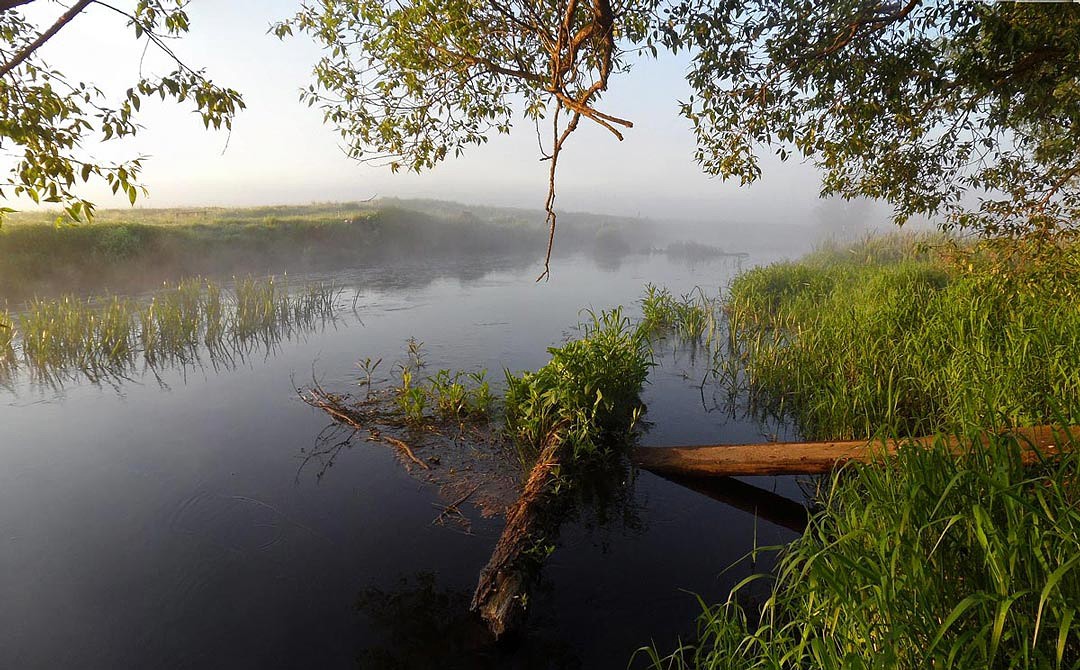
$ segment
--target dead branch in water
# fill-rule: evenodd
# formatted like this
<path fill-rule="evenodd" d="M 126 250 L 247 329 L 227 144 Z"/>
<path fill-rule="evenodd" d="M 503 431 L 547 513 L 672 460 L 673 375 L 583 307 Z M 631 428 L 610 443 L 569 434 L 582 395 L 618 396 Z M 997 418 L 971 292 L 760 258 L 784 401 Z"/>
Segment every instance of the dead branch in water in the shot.
<path fill-rule="evenodd" d="M 441 525 L 451 515 L 456 515 L 462 519 L 465 523 L 469 523 L 467 517 L 460 511 L 459 506 L 465 502 L 481 487 L 478 483 L 467 492 L 456 500 L 443 508 L 439 515 L 432 521 L 432 525 Z"/>
<path fill-rule="evenodd" d="M 313 379 L 313 386 L 305 391 L 298 389 L 298 394 L 305 403 L 311 406 L 324 411 L 338 421 L 355 429 L 368 432 L 371 440 L 384 442 L 394 447 L 407 459 L 425 470 L 429 469 L 429 465 L 417 457 L 410 446 L 402 440 L 383 434 L 374 423 L 374 417 L 366 414 L 348 403 L 347 397 L 327 392 Z"/>

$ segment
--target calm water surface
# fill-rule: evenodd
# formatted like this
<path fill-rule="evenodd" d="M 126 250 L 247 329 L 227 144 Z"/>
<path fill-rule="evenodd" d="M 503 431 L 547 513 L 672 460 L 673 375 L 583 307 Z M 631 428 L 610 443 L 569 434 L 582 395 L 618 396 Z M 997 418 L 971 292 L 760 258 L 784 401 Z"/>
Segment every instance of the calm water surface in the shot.
<path fill-rule="evenodd" d="M 557 549 L 546 563 L 525 631 L 494 645 L 467 606 L 477 579 L 502 529 L 502 519 L 484 519 L 466 504 L 472 532 L 433 524 L 439 493 L 406 474 L 389 449 L 361 441 L 344 451 L 320 478 L 317 467 L 299 467 L 328 419 L 298 400 L 292 386 L 317 374 L 328 390 L 356 389 L 358 357 L 403 360 L 405 338 L 423 340 L 428 368 L 487 368 L 497 380 L 502 369 L 533 369 L 547 362 L 546 349 L 569 336 L 582 308 L 634 307 L 647 281 L 682 292 L 699 285 L 714 294 L 738 269 L 728 260 L 687 265 L 654 255 L 603 263 L 584 257 L 560 260 L 549 283 L 536 285 L 536 268 L 495 261 L 481 267 L 405 267 L 344 273 L 333 278 L 347 287 L 336 323 L 226 370 L 188 369 L 101 386 L 73 381 L 62 389 L 36 388 L 25 380 L 0 393 L 0 668 L 625 668 L 635 649 L 653 639 L 666 648 L 691 632 L 698 607 L 690 591 L 716 601 L 753 568 L 747 564 L 723 571 L 753 547 L 791 539 L 792 531 L 643 471 L 614 483 L 612 499 L 601 505 L 584 504 L 561 530 Z M 698 388 L 706 368 L 687 351 L 664 349 L 645 389 L 649 445 L 762 441 L 772 429 L 732 416 Z M 799 490 L 791 480 L 760 478 L 753 483 L 799 500 Z"/>

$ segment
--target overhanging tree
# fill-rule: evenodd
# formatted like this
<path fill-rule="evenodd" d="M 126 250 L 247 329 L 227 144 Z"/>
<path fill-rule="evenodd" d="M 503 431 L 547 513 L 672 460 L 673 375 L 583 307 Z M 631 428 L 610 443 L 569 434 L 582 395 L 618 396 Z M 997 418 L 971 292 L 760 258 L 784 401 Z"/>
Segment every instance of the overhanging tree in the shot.
<path fill-rule="evenodd" d="M 298 32 L 312 37 L 326 49 L 302 98 L 321 109 L 352 157 L 419 172 L 509 129 L 516 118 L 549 124 L 550 139 L 541 156 L 551 162 L 547 206 L 551 236 L 555 229 L 555 172 L 561 150 L 582 119 L 602 125 L 619 138 L 633 123 L 601 105 L 603 92 L 638 59 L 670 51 L 689 53 L 692 96 L 680 105 L 698 137 L 697 159 L 706 172 L 748 183 L 760 178 L 759 153 L 773 150 L 783 159 L 802 155 L 823 171 L 822 194 L 889 201 L 899 224 L 918 214 L 935 218 L 946 228 L 970 229 L 987 235 L 1055 239 L 1076 233 L 1080 202 L 1080 7 L 1075 4 L 763 0 L 322 0 L 301 5 L 295 16 L 273 28 L 279 38 Z M 85 217 L 93 206 L 76 194 L 76 183 L 97 177 L 137 198 L 139 161 L 103 166 L 81 154 L 84 140 L 135 134 L 140 100 L 150 94 L 193 102 L 207 126 L 229 127 L 243 99 L 180 63 L 170 75 L 142 78 L 112 107 L 92 85 L 72 82 L 40 61 L 37 50 L 93 3 L 122 13 L 136 35 L 172 55 L 166 40 L 189 30 L 184 0 L 140 0 L 128 14 L 101 0 L 78 0 L 51 25 L 39 29 L 23 19 L 20 8 L 38 0 L 0 0 L 0 148 L 19 159 L 5 188 L 34 198 L 64 204 L 73 218 Z"/>
<path fill-rule="evenodd" d="M 138 0 L 130 10 L 101 0 L 79 0 L 68 5 L 42 0 L 0 0 L 0 153 L 11 167 L 5 178 L 0 178 L 0 196 L 25 196 L 36 202 L 56 203 L 64 208 L 67 217 L 74 222 L 91 220 L 95 205 L 77 192 L 79 185 L 102 179 L 116 193 L 123 191 L 132 204 L 145 189 L 137 180 L 144 160 L 140 157 L 121 162 L 99 162 L 83 146 L 90 141 L 114 139 L 136 135 L 140 129 L 138 115 L 143 99 L 154 96 L 192 105 L 207 128 L 230 128 L 234 115 L 245 106 L 240 93 L 215 84 L 203 74 L 178 59 L 168 42 L 185 34 L 190 29 L 185 0 Z M 161 75 L 140 75 L 118 100 L 110 101 L 107 94 L 88 82 L 75 81 L 42 60 L 39 49 L 59 36 L 85 11 L 95 5 L 114 14 L 132 30 L 134 38 L 165 54 L 174 64 L 172 71 Z M 24 8 L 29 4 L 57 9 L 56 18 L 43 26 L 27 20 Z M 0 221 L 11 208 L 0 208 Z"/>
<path fill-rule="evenodd" d="M 338 129 L 350 156 L 420 171 L 510 128 L 516 112 L 529 121 L 552 117 L 548 219 L 554 234 L 554 175 L 560 149 L 583 116 L 621 137 L 631 123 L 597 106 L 614 73 L 628 72 L 637 56 L 656 56 L 659 49 L 690 53 L 692 97 L 680 104 L 698 138 L 697 160 L 706 172 L 748 183 L 760 178 L 759 153 L 807 157 L 823 174 L 822 195 L 877 198 L 891 203 L 898 224 L 918 215 L 934 217 L 946 228 L 970 229 L 988 235 L 1058 237 L 1076 232 L 1080 199 L 1080 6 L 1012 3 L 762 0 L 328 0 L 308 5 L 274 30 L 280 36 L 306 32 L 327 49 L 301 98 L 324 109 L 326 121 Z"/>
<path fill-rule="evenodd" d="M 419 172 L 486 140 L 493 133 L 509 133 L 517 106 L 526 119 L 538 124 L 545 114 L 550 114 L 550 144 L 543 157 L 551 162 L 546 207 L 550 232 L 544 278 L 555 229 L 555 174 L 561 150 L 583 117 L 604 127 L 620 140 L 631 122 L 603 111 L 597 106 L 613 74 L 629 71 L 633 57 L 647 51 L 656 54 L 655 13 L 659 0 L 409 0 L 400 2 L 377 0 L 334 0 L 305 5 L 292 19 L 275 26 L 278 37 L 304 31 L 324 46 L 327 52 L 314 69 L 315 83 L 302 93 L 302 101 L 322 107 L 326 121 L 337 127 L 352 158 L 386 163 L 393 170 L 404 168 Z"/>
<path fill-rule="evenodd" d="M 688 78 L 696 94 L 681 110 L 693 123 L 699 145 L 697 159 L 708 172 L 752 182 L 759 174 L 756 150 L 771 145 L 783 159 L 795 152 L 807 156 L 823 171 L 823 195 L 879 198 L 892 204 L 898 224 L 915 215 L 937 216 L 945 228 L 968 228 L 990 235 L 1056 235 L 1076 232 L 1080 204 L 1080 5 L 998 2 L 819 2 L 795 0 L 749 3 L 707 0 L 690 0 L 673 7 L 670 21 L 679 28 L 669 43 L 695 54 Z"/>

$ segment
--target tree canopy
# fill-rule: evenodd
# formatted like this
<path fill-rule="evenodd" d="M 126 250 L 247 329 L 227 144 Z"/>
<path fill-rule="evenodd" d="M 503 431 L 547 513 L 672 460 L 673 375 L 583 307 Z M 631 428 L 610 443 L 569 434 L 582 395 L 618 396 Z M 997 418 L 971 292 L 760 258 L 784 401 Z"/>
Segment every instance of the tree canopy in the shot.
<path fill-rule="evenodd" d="M 881 199 L 891 204 L 898 224 L 918 215 L 934 217 L 945 227 L 972 229 L 990 236 L 1075 233 L 1080 204 L 1080 8 L 1074 4 L 777 0 L 746 2 L 739 0 L 329 0 L 309 5 L 275 29 L 281 37 L 302 30 L 327 48 L 303 99 L 322 108 L 356 159 L 387 161 L 391 168 L 425 169 L 496 132 L 508 132 L 516 113 L 531 121 L 552 116 L 550 218 L 557 152 L 583 116 L 621 137 L 632 124 L 599 105 L 613 75 L 628 73 L 637 57 L 678 51 L 689 55 L 692 96 L 679 104 L 697 136 L 697 160 L 706 172 L 746 184 L 760 178 L 760 152 L 773 151 L 782 159 L 804 156 L 823 172 L 822 194 Z"/>
<path fill-rule="evenodd" d="M 78 194 L 78 185 L 101 179 L 116 193 L 123 191 L 132 204 L 145 189 L 138 180 L 144 159 L 137 157 L 121 162 L 101 162 L 83 147 L 91 139 L 109 140 L 136 135 L 140 129 L 138 117 L 143 99 L 154 96 L 192 105 L 207 128 L 230 128 L 234 116 L 245 105 L 239 92 L 214 84 L 205 74 L 178 59 L 167 41 L 185 34 L 190 29 L 185 0 L 138 0 L 130 11 L 99 0 L 79 0 L 67 6 L 44 0 L 0 0 L 0 150 L 12 167 L 5 177 L 0 177 L 0 197 L 19 196 L 62 206 L 71 221 L 88 221 L 93 217 L 94 204 Z M 93 5 L 114 14 L 132 30 L 133 39 L 145 41 L 147 47 L 159 50 L 173 62 L 175 68 L 164 74 L 141 74 L 119 98 L 112 100 L 91 82 L 76 81 L 44 62 L 39 51 Z M 32 4 L 57 9 L 54 21 L 42 26 L 28 20 L 22 8 Z M 0 216 L 13 210 L 0 207 Z"/>
<path fill-rule="evenodd" d="M 821 170 L 823 195 L 876 198 L 891 203 L 898 224 L 918 215 L 935 218 L 943 227 L 973 230 L 988 235 L 1058 237 L 1077 233 L 1080 210 L 1080 8 L 1075 4 L 889 1 L 735 0 L 321 0 L 301 3 L 295 15 L 271 28 L 278 37 L 306 34 L 325 49 L 301 100 L 321 109 L 353 159 L 385 163 L 390 169 L 425 170 L 523 121 L 548 134 L 541 157 L 550 161 L 548 218 L 553 236 L 556 165 L 563 145 L 582 121 L 599 124 L 621 140 L 633 121 L 604 106 L 603 93 L 640 60 L 679 52 L 689 59 L 690 97 L 678 104 L 697 135 L 697 160 L 706 172 L 747 184 L 759 178 L 761 153 L 804 158 Z M 142 0 L 127 14 L 100 0 L 80 0 L 43 31 L 28 24 L 18 9 L 36 0 L 0 0 L 0 109 L 0 146 L 23 155 L 6 186 L 36 199 L 64 203 L 75 219 L 91 206 L 75 194 L 75 183 L 98 177 L 136 198 L 139 158 L 122 165 L 99 165 L 79 155 L 82 142 L 94 133 L 106 139 L 136 133 L 140 98 L 153 94 L 195 104 L 207 125 L 228 127 L 243 103 L 240 95 L 179 62 L 174 73 L 141 79 L 113 106 L 90 84 L 71 82 L 39 60 L 36 50 L 90 4 L 121 12 L 136 36 L 171 54 L 163 38 L 188 31 L 184 0 Z"/>

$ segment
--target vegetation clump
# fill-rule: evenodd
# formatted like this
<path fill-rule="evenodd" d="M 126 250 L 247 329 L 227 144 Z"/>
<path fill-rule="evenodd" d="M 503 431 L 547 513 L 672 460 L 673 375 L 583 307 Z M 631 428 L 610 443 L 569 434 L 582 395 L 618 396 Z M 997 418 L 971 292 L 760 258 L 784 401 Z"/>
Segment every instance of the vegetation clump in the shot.
<path fill-rule="evenodd" d="M 640 327 L 650 334 L 674 333 L 680 339 L 691 341 L 703 341 L 711 344 L 718 335 L 720 326 L 720 305 L 717 299 L 708 297 L 701 288 L 675 298 L 669 290 L 650 283 L 645 286 L 645 296 L 640 300 L 643 317 Z"/>
<path fill-rule="evenodd" d="M 1068 408 L 1062 401 L 1080 396 L 1080 309 L 1058 282 L 1019 286 L 1005 282 L 968 252 L 963 266 L 930 253 L 924 245 L 896 241 L 873 241 L 844 252 L 828 250 L 801 261 L 753 269 L 734 280 L 726 307 L 730 326 L 730 348 L 718 357 L 718 368 L 726 368 L 726 377 L 744 386 L 758 409 L 791 417 L 806 436 L 826 439 L 871 437 L 883 429 L 903 435 L 931 434 L 937 431 L 1046 423 Z"/>
<path fill-rule="evenodd" d="M 591 321 L 582 325 L 583 336 L 557 348 L 550 348 L 551 360 L 539 370 L 515 375 L 507 371 L 504 404 L 507 429 L 523 453 L 536 456 L 556 433 L 574 460 L 602 453 L 615 438 L 625 438 L 634 425 L 642 410 L 639 398 L 651 361 L 648 339 L 643 328 L 634 326 L 619 308 L 597 314 L 590 313 Z"/>
<path fill-rule="evenodd" d="M 775 574 L 747 578 L 720 605 L 704 607 L 695 640 L 666 655 L 651 647 L 645 650 L 654 668 L 1080 668 L 1080 626 L 1075 625 L 1080 592 L 1080 456 L 1074 448 L 1079 437 L 1060 428 L 1059 451 L 1033 468 L 1022 465 L 1021 439 L 1010 434 L 1008 426 L 1043 423 L 1060 426 L 1080 418 L 1080 313 L 1069 299 L 1077 284 L 1048 267 L 1005 276 L 994 247 L 892 237 L 844 249 L 825 249 L 802 261 L 752 270 L 735 280 L 726 307 L 730 322 L 730 349 L 719 353 L 728 378 L 745 385 L 754 403 L 794 419 L 805 434 L 826 439 L 845 437 L 883 438 L 925 433 L 938 435 L 933 448 L 907 447 L 894 459 L 846 466 L 819 486 L 818 509 L 804 535 L 780 551 Z M 765 579 L 771 583 L 764 599 L 754 602 L 749 585 Z M 961 454 L 950 450 L 947 435 L 970 447 Z M 1026 280 L 1032 273 L 1061 280 L 1036 284 Z"/>

